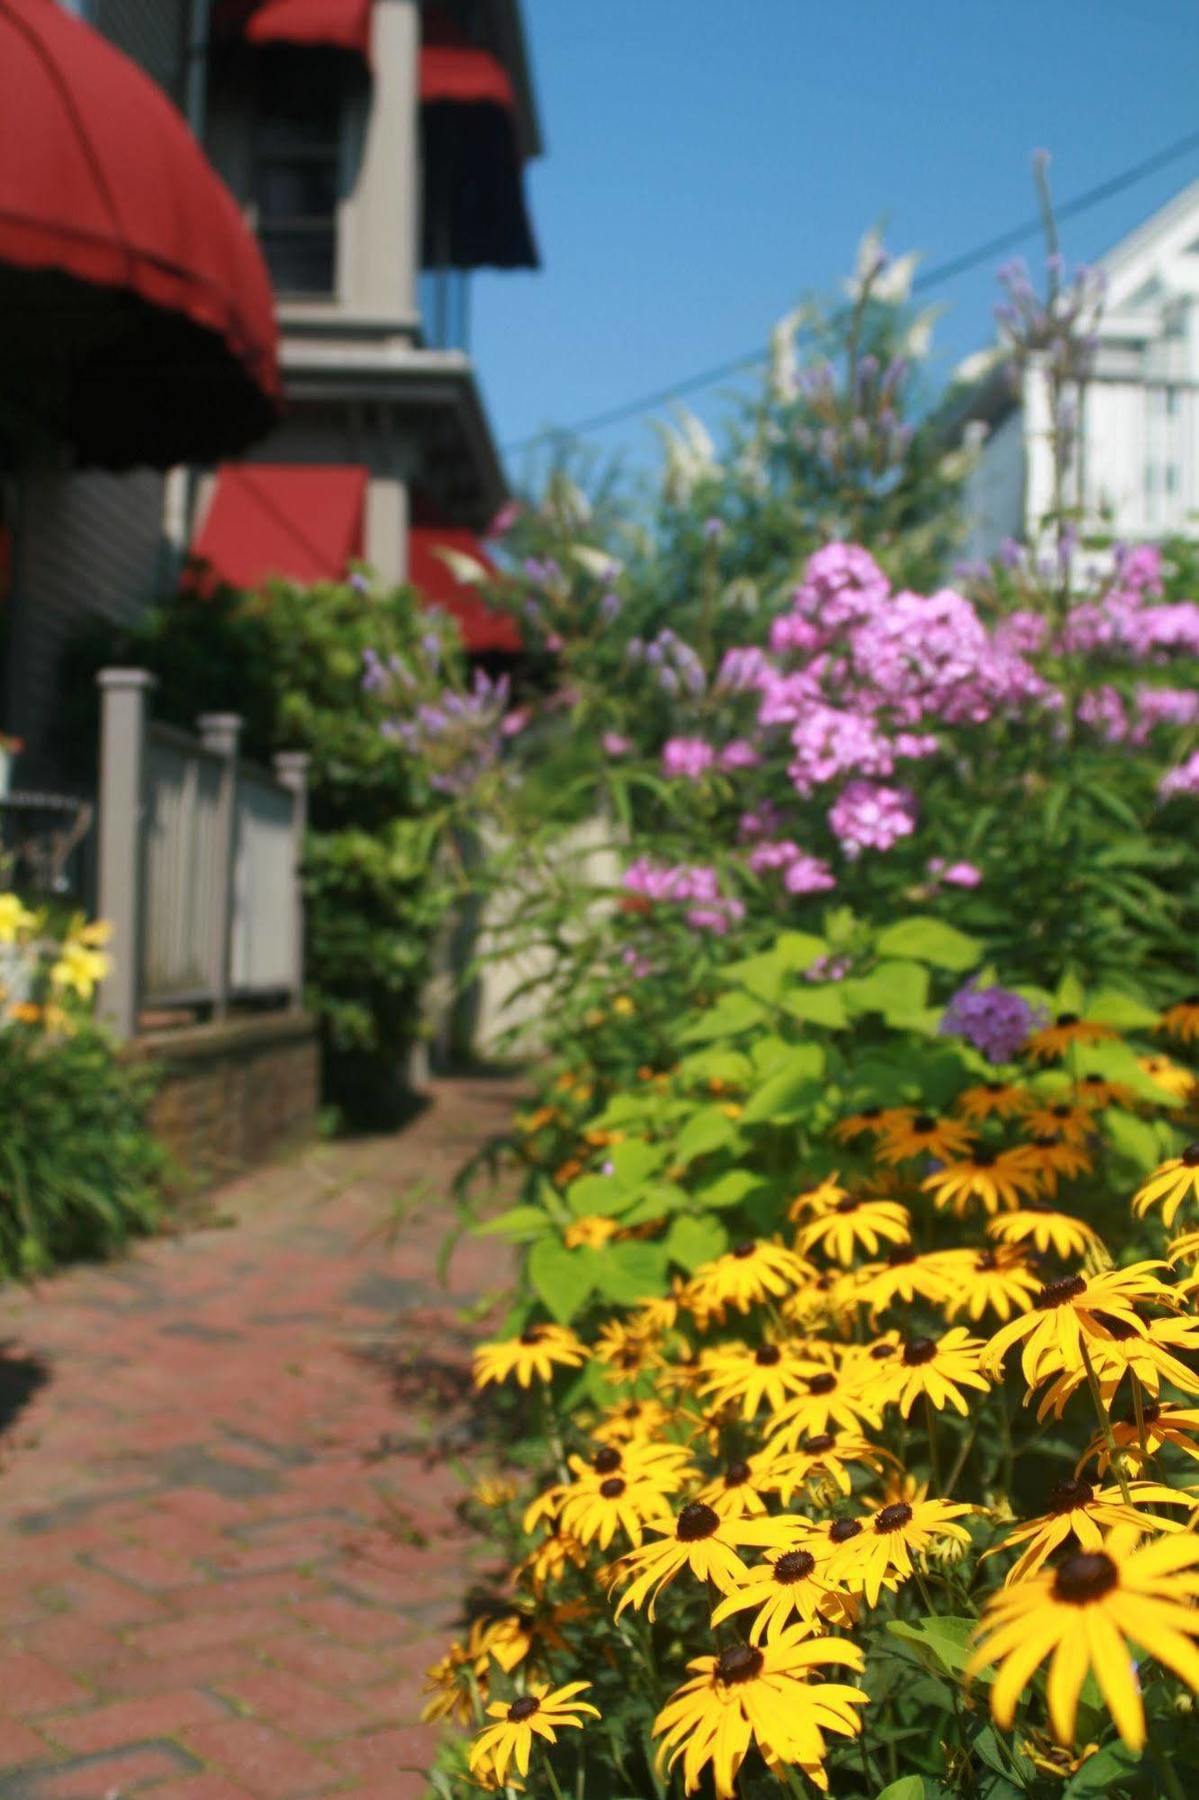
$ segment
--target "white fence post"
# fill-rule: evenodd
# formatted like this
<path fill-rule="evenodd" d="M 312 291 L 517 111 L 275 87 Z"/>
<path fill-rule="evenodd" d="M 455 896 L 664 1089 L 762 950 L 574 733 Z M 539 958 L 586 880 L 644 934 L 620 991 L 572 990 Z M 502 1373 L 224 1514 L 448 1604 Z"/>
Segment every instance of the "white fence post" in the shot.
<path fill-rule="evenodd" d="M 304 981 L 304 911 L 301 878 L 301 871 L 307 822 L 308 773 L 311 758 L 307 752 L 277 752 L 273 758 L 273 767 L 279 783 L 291 791 L 293 799 L 292 829 L 293 861 L 291 888 L 292 902 L 292 1002 L 297 1009 L 302 1006 Z"/>
<path fill-rule="evenodd" d="M 227 1014 L 230 988 L 232 928 L 237 816 L 237 765 L 239 741 L 244 721 L 240 715 L 229 713 L 200 714 L 196 722 L 203 746 L 223 759 L 216 826 L 216 851 L 210 949 L 210 978 L 213 1018 L 221 1018 Z"/>
<path fill-rule="evenodd" d="M 99 671 L 97 679 L 101 694 L 98 899 L 100 917 L 111 925 L 112 967 L 99 988 L 98 1013 L 120 1039 L 129 1039 L 136 1031 L 141 981 L 143 946 L 141 939 L 143 892 L 146 714 L 148 697 L 157 682 L 146 670 L 110 668 Z"/>

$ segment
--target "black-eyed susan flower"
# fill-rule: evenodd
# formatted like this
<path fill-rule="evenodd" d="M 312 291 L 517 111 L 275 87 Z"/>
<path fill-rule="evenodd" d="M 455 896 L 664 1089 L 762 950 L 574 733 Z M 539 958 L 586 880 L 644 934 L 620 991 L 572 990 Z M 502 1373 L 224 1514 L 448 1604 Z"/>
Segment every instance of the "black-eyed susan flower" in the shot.
<path fill-rule="evenodd" d="M 946 1538 L 969 1542 L 969 1532 L 957 1520 L 975 1510 L 967 1504 L 928 1498 L 922 1501 L 895 1501 L 853 1522 L 861 1528 L 837 1547 L 825 1566 L 829 1578 L 851 1584 L 860 1583 L 867 1605 L 875 1606 L 889 1576 L 903 1580 L 913 1572 L 912 1552 L 925 1552 L 937 1539 Z"/>
<path fill-rule="evenodd" d="M 1132 1210 L 1135 1217 L 1144 1217 L 1150 1208 L 1160 1206 L 1164 1225 L 1169 1229 L 1182 1205 L 1189 1198 L 1199 1198 L 1199 1141 L 1189 1145 L 1177 1156 L 1161 1164 L 1139 1189 L 1132 1200 Z"/>
<path fill-rule="evenodd" d="M 1057 1099 L 1040 1103 L 1029 1110 L 1020 1120 L 1020 1129 L 1030 1138 L 1060 1138 L 1063 1143 L 1071 1145 L 1083 1145 L 1094 1132 L 1095 1126 L 1092 1111 L 1085 1106 L 1066 1099 Z"/>
<path fill-rule="evenodd" d="M 799 1193 L 789 1204 L 788 1216 L 793 1222 L 812 1216 L 822 1215 L 834 1209 L 840 1201 L 847 1197 L 849 1190 L 839 1184 L 839 1171 L 833 1171 L 815 1186 Z"/>
<path fill-rule="evenodd" d="M 1124 1378 L 1131 1375 L 1148 1394 L 1157 1395 L 1164 1379 L 1188 1393 L 1199 1393 L 1199 1377 L 1179 1358 L 1179 1353 L 1193 1355 L 1199 1351 L 1199 1319 L 1188 1317 L 1166 1317 L 1129 1319 L 1100 1311 L 1094 1315 L 1095 1332 L 1087 1339 L 1090 1360 L 1104 1404 L 1109 1408 Z M 1038 1419 L 1051 1413 L 1060 1418 L 1068 1399 L 1087 1379 L 1084 1367 L 1063 1371 L 1047 1389 L 1038 1410 Z"/>
<path fill-rule="evenodd" d="M 722 1344 L 711 1352 L 697 1390 L 715 1409 L 736 1404 L 744 1421 L 751 1420 L 763 1405 L 774 1413 L 793 1395 L 802 1391 L 808 1378 L 821 1372 L 821 1365 L 800 1345 L 768 1341 L 756 1347 L 738 1343 Z"/>
<path fill-rule="evenodd" d="M 598 1443 L 621 1443 L 660 1438 L 671 1423 L 675 1415 L 659 1399 L 646 1397 L 630 1399 L 607 1407 L 590 1433 Z"/>
<path fill-rule="evenodd" d="M 606 1550 L 619 1529 L 635 1547 L 642 1543 L 645 1525 L 671 1518 L 671 1507 L 663 1489 L 650 1478 L 616 1471 L 606 1474 L 596 1471 L 572 1484 L 562 1504 L 560 1515 L 562 1528 L 585 1545 L 595 1541 L 601 1550 Z"/>
<path fill-rule="evenodd" d="M 797 1449 L 804 1438 L 819 1435 L 838 1428 L 858 1437 L 864 1423 L 877 1427 L 881 1421 L 881 1408 L 885 1400 L 885 1384 L 878 1382 L 876 1394 L 867 1395 L 863 1378 L 858 1370 L 843 1371 L 826 1370 L 806 1379 L 803 1391 L 788 1402 L 771 1420 L 771 1443 L 782 1449 Z"/>
<path fill-rule="evenodd" d="M 1109 1106 L 1128 1106 L 1136 1099 L 1132 1089 L 1126 1084 L 1108 1079 L 1097 1073 L 1090 1073 L 1083 1076 L 1076 1082 L 1074 1091 L 1077 1103 L 1091 1111 L 1097 1111 Z"/>
<path fill-rule="evenodd" d="M 528 1388 L 534 1381 L 551 1382 L 557 1367 L 579 1367 L 587 1360 L 588 1352 L 574 1333 L 565 1326 L 543 1323 L 529 1326 L 515 1339 L 481 1344 L 474 1352 L 473 1364 L 475 1385 L 480 1388 L 514 1378 L 520 1386 Z"/>
<path fill-rule="evenodd" d="M 659 1365 L 661 1358 L 657 1341 L 651 1336 L 634 1328 L 628 1320 L 610 1319 L 600 1328 L 592 1348 L 592 1354 L 614 1374 L 632 1383 L 637 1377 Z"/>
<path fill-rule="evenodd" d="M 501 1508 L 517 1498 L 520 1492 L 520 1484 L 508 1477 L 481 1477 L 471 1490 L 471 1499 L 481 1506 L 493 1510 Z"/>
<path fill-rule="evenodd" d="M 744 1240 L 728 1252 L 697 1269 L 687 1290 L 687 1305 L 702 1315 L 719 1314 L 729 1305 L 744 1313 L 764 1301 L 780 1299 L 815 1273 L 796 1253 L 773 1239 Z"/>
<path fill-rule="evenodd" d="M 876 1155 L 883 1163 L 896 1164 L 928 1155 L 946 1161 L 963 1156 L 975 1141 L 977 1134 L 973 1128 L 959 1120 L 926 1112 L 919 1112 L 888 1130 L 881 1138 L 876 1148 Z"/>
<path fill-rule="evenodd" d="M 1199 1408 L 1160 1401 L 1147 1396 L 1143 1399 L 1139 1420 L 1134 1407 L 1109 1420 L 1118 1456 L 1126 1463 L 1143 1461 L 1145 1455 L 1155 1457 L 1166 1447 L 1178 1450 L 1195 1461 L 1199 1461 Z M 1100 1475 L 1109 1471 L 1112 1461 L 1104 1433 L 1095 1437 L 1079 1459 L 1078 1471 L 1094 1458 Z M 1141 1442 L 1142 1430 L 1144 1434 L 1144 1450 Z"/>
<path fill-rule="evenodd" d="M 1053 1061 L 1065 1056 L 1072 1048 L 1082 1045 L 1090 1045 L 1118 1038 L 1118 1033 L 1112 1026 L 1096 1021 L 1089 1021 L 1072 1012 L 1065 1011 L 1058 1014 L 1050 1024 L 1033 1033 L 1024 1048 L 1038 1060 Z"/>
<path fill-rule="evenodd" d="M 945 1306 L 946 1318 L 953 1319 L 965 1314 L 976 1323 L 989 1311 L 1003 1321 L 1010 1319 L 1014 1313 L 1029 1311 L 1042 1285 L 1042 1279 L 1030 1270 L 1022 1246 L 1000 1246 L 992 1248 L 942 1252 L 939 1259 L 946 1272 L 949 1297 Z"/>
<path fill-rule="evenodd" d="M 685 1568 L 699 1581 L 712 1583 L 722 1594 L 730 1591 L 745 1575 L 745 1566 L 737 1551 L 739 1546 L 784 1547 L 795 1538 L 795 1522 L 785 1519 L 724 1517 L 704 1501 L 690 1501 L 680 1512 L 666 1534 L 632 1551 L 618 1563 L 618 1579 L 629 1582 L 617 1606 L 617 1617 L 630 1605 L 638 1610 L 647 1599 L 650 1618 L 654 1617 L 657 1595 Z M 655 1523 L 650 1529 L 665 1533 L 667 1526 Z"/>
<path fill-rule="evenodd" d="M 978 1147 L 959 1160 L 951 1161 L 921 1182 L 922 1190 L 930 1193 L 938 1210 L 949 1211 L 961 1219 L 976 1201 L 989 1216 L 1002 1209 L 1017 1210 L 1023 1198 L 1035 1195 L 1040 1187 L 1037 1159 L 1028 1146 L 1019 1145 L 1003 1149 Z"/>
<path fill-rule="evenodd" d="M 774 1476 L 775 1454 L 768 1449 L 729 1462 L 718 1475 L 698 1490 L 696 1498 L 708 1505 L 723 1517 L 755 1517 L 767 1512 L 767 1497 L 775 1493 L 777 1486 Z"/>
<path fill-rule="evenodd" d="M 1039 1254 L 1053 1253 L 1064 1260 L 1079 1259 L 1102 1248 L 1100 1237 L 1086 1222 L 1068 1214 L 1040 1206 L 998 1216 L 987 1223 L 986 1236 L 1005 1244 L 1029 1246 Z"/>
<path fill-rule="evenodd" d="M 686 1793 L 697 1792 L 704 1770 L 710 1767 L 716 1800 L 735 1800 L 737 1774 L 752 1742 L 769 1761 L 798 1766 L 814 1784 L 827 1792 L 825 1732 L 853 1737 L 862 1729 L 856 1709 L 869 1698 L 860 1687 L 808 1679 L 815 1670 L 833 1664 L 860 1672 L 865 1662 L 860 1648 L 848 1642 L 806 1636 L 803 1627 L 793 1627 L 765 1646 L 738 1644 L 688 1662 L 693 1677 L 676 1690 L 654 1721 L 653 1734 L 663 1738 L 658 1755 L 659 1767 L 673 1768 L 681 1756 Z"/>
<path fill-rule="evenodd" d="M 1194 1092 L 1198 1079 L 1188 1068 L 1163 1055 L 1137 1057 L 1137 1063 L 1142 1073 L 1173 1098 L 1186 1099 Z"/>
<path fill-rule="evenodd" d="M 485 1727 L 469 1747 L 468 1764 L 472 1775 L 485 1774 L 503 1785 L 511 1763 L 522 1776 L 528 1773 L 535 1735 L 552 1744 L 557 1741 L 557 1733 L 564 1728 L 582 1729 L 585 1714 L 598 1719 L 598 1709 L 579 1698 L 592 1686 L 587 1682 L 572 1682 L 554 1690 L 544 1683 L 531 1684 L 528 1691 L 511 1702 L 494 1701 L 487 1709 L 489 1717 L 500 1722 Z"/>
<path fill-rule="evenodd" d="M 827 1555 L 822 1562 L 812 1550 L 802 1547 L 768 1552 L 762 1562 L 749 1569 L 746 1582 L 722 1599 L 711 1616 L 714 1627 L 744 1611 L 753 1610 L 755 1615 L 747 1635 L 752 1645 L 775 1641 L 795 1622 L 810 1624 L 819 1618 L 845 1627 L 856 1622 L 859 1600 L 842 1584 L 826 1579 Z"/>
<path fill-rule="evenodd" d="M 796 1249 L 805 1256 L 816 1250 L 846 1266 L 852 1265 L 859 1250 L 876 1256 L 882 1242 L 901 1244 L 910 1241 L 910 1216 L 906 1208 L 896 1202 L 880 1198 L 870 1198 L 850 1193 L 843 1196 L 832 1209 L 809 1221 L 797 1234 Z"/>
<path fill-rule="evenodd" d="M 1008 1351 L 1022 1341 L 1022 1371 L 1030 1389 L 1057 1375 L 1084 1367 L 1081 1346 L 1085 1334 L 1090 1341 L 1109 1335 L 1101 1314 L 1131 1324 L 1133 1330 L 1143 1336 L 1146 1330 L 1135 1309 L 1137 1301 L 1170 1303 L 1170 1292 L 1151 1271 L 1164 1265 L 1154 1262 L 1144 1262 L 1090 1276 L 1068 1275 L 1042 1286 L 1032 1310 L 1002 1326 L 986 1345 L 979 1360 L 982 1372 L 997 1379 Z"/>
<path fill-rule="evenodd" d="M 1184 1043 L 1199 1040 L 1199 993 L 1192 993 L 1164 1010 L 1157 1023 L 1157 1029 L 1177 1038 Z"/>
<path fill-rule="evenodd" d="M 617 1234 L 620 1228 L 617 1219 L 602 1215 L 587 1215 L 576 1219 L 565 1229 L 563 1241 L 568 1248 L 584 1247 L 601 1248 Z"/>
<path fill-rule="evenodd" d="M 1079 1696 L 1088 1673 L 1092 1671 L 1122 1739 L 1134 1753 L 1143 1749 L 1146 1735 L 1141 1691 L 1129 1645 L 1130 1641 L 1178 1675 L 1194 1691 L 1199 1691 L 1199 1652 L 1190 1639 L 1199 1634 L 1199 1611 L 1191 1604 L 1199 1590 L 1199 1537 L 1187 1532 L 1174 1533 L 1138 1548 L 1138 1529 L 1128 1526 L 1113 1529 L 1100 1550 L 1071 1552 L 1054 1569 L 999 1589 L 989 1602 L 979 1628 L 980 1642 L 966 1673 L 997 1665 L 991 1696 L 993 1716 L 1003 1729 L 1011 1728 L 1017 1706 L 1039 1665 L 1051 1656 L 1047 1694 L 1053 1735 L 1066 1747 L 1073 1742 Z"/>
<path fill-rule="evenodd" d="M 567 1459 L 577 1482 L 593 1482 L 614 1474 L 622 1474 L 631 1479 L 649 1481 L 664 1493 L 674 1493 L 694 1473 L 688 1449 L 672 1442 L 638 1439 L 622 1444 L 601 1443 L 588 1461 L 574 1453 Z"/>
<path fill-rule="evenodd" d="M 877 1474 L 896 1462 L 891 1453 L 860 1435 L 828 1431 L 808 1437 L 796 1450 L 776 1450 L 772 1466 L 772 1477 L 780 1503 L 788 1507 L 797 1493 L 806 1488 L 814 1492 L 836 1490 L 846 1496 L 851 1493 L 853 1467 L 869 1468 Z"/>
<path fill-rule="evenodd" d="M 1152 1505 L 1190 1506 L 1192 1498 L 1153 1481 L 1133 1481 L 1128 1484 L 1130 1502 L 1125 1501 L 1121 1488 L 1101 1488 L 1076 1475 L 1056 1481 L 1050 1489 L 1044 1514 L 1016 1526 L 988 1555 L 1023 1546 L 1022 1553 L 1005 1578 L 1009 1584 L 1033 1576 L 1058 1549 L 1072 1541 L 1083 1550 L 1102 1549 L 1104 1532 L 1118 1525 L 1128 1525 L 1145 1535 L 1183 1529 L 1182 1521 L 1162 1518 L 1144 1509 Z"/>
<path fill-rule="evenodd" d="M 914 1106 L 902 1106 L 887 1108 L 877 1105 L 869 1105 L 843 1118 L 832 1126 L 832 1135 L 841 1142 L 848 1143 L 863 1135 L 878 1136 L 897 1128 L 914 1116 L 917 1110 Z"/>
<path fill-rule="evenodd" d="M 971 1337 L 963 1327 L 954 1327 L 937 1338 L 922 1337 L 909 1339 L 898 1356 L 886 1364 L 886 1374 L 880 1378 L 887 1400 L 897 1404 L 902 1415 L 908 1417 L 918 1399 L 925 1396 L 937 1412 L 950 1405 L 962 1416 L 968 1415 L 969 1407 L 963 1388 L 986 1392 L 991 1384 L 978 1370 L 983 1340 Z"/>
<path fill-rule="evenodd" d="M 1051 1196 L 1056 1195 L 1061 1178 L 1072 1179 L 1081 1174 L 1088 1173 L 1094 1168 L 1094 1160 L 1086 1146 L 1068 1143 L 1058 1134 L 1040 1134 L 1031 1140 L 1027 1148 L 1033 1153 L 1034 1163 L 1045 1193 Z"/>
<path fill-rule="evenodd" d="M 1100 1748 L 1098 1741 L 1092 1741 L 1075 1751 L 1067 1750 L 1055 1744 L 1046 1733 L 1033 1729 L 1020 1743 L 1020 1751 L 1036 1769 L 1061 1783 L 1069 1781 Z"/>
<path fill-rule="evenodd" d="M 422 1722 L 432 1722 L 448 1719 L 467 1727 L 473 1722 L 477 1680 L 473 1671 L 473 1659 L 464 1645 L 456 1641 L 451 1643 L 445 1655 L 433 1663 L 425 1672 L 423 1694 L 427 1697 L 420 1715 Z"/>
<path fill-rule="evenodd" d="M 894 1303 L 911 1305 L 917 1297 L 939 1305 L 947 1296 L 945 1273 L 936 1254 L 919 1255 L 909 1244 L 893 1248 L 883 1263 L 863 1266 L 853 1277 L 851 1292 L 854 1302 L 868 1306 L 872 1320 Z"/>
<path fill-rule="evenodd" d="M 514 1573 L 517 1583 L 527 1584 L 536 1596 L 541 1597 L 546 1589 L 561 1581 L 569 1569 L 581 1569 L 586 1566 L 587 1554 L 586 1548 L 568 1533 L 555 1527 L 516 1566 Z"/>
<path fill-rule="evenodd" d="M 971 1122 L 981 1122 L 991 1118 L 1005 1119 L 1018 1115 L 1034 1103 L 1032 1097 L 1025 1088 L 1015 1082 L 994 1080 L 978 1084 L 963 1090 L 954 1101 L 955 1110 Z"/>

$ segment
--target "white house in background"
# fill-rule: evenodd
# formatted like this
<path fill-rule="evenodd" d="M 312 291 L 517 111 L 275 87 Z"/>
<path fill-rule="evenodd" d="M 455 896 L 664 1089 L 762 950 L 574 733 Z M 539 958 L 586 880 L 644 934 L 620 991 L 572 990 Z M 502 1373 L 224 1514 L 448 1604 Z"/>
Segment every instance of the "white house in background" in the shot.
<path fill-rule="evenodd" d="M 1093 378 L 1086 389 L 1068 501 L 1083 508 L 1083 531 L 1110 531 L 1129 541 L 1175 533 L 1199 536 L 1199 183 L 1195 181 L 1099 260 L 1108 285 Z M 1034 366 L 1014 385 L 998 371 L 976 385 L 955 415 L 959 436 L 982 441 L 964 496 L 970 529 L 964 553 L 972 558 L 993 556 L 1006 538 L 1034 542 L 1053 500 L 1046 380 Z"/>

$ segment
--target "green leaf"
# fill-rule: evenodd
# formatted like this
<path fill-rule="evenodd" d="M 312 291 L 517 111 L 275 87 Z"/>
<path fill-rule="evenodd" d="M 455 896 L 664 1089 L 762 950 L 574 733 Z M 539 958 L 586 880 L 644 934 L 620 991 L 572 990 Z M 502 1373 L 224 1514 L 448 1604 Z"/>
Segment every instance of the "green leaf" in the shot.
<path fill-rule="evenodd" d="M 1055 1011 L 1068 1011 L 1081 1014 L 1086 1004 L 1085 992 L 1077 976 L 1070 972 L 1062 978 L 1054 998 Z"/>
<path fill-rule="evenodd" d="M 665 1239 L 666 1255 L 689 1273 L 724 1253 L 728 1246 L 728 1233 L 718 1219 L 696 1215 L 686 1215 L 675 1218 Z"/>
<path fill-rule="evenodd" d="M 566 1188 L 566 1198 L 572 1212 L 578 1217 L 619 1215 L 629 1207 L 632 1197 L 628 1189 L 623 1187 L 612 1177 L 588 1173 L 573 1182 Z"/>
<path fill-rule="evenodd" d="M 845 1026 L 848 1017 L 845 996 L 839 984 L 801 984 L 790 987 L 782 1006 L 790 1017 L 832 1029 L 839 1029 Z"/>
<path fill-rule="evenodd" d="M 918 1775 L 904 1777 L 890 1784 L 877 1795 L 877 1800 L 925 1800 L 926 1790 L 923 1779 Z"/>
<path fill-rule="evenodd" d="M 1107 1108 L 1102 1115 L 1100 1123 L 1105 1135 L 1118 1151 L 1143 1173 L 1148 1173 L 1162 1161 L 1164 1155 L 1158 1129 L 1155 1125 L 1118 1108 Z"/>
<path fill-rule="evenodd" d="M 556 1320 L 562 1324 L 569 1324 L 585 1303 L 595 1286 L 595 1253 L 585 1248 L 569 1250 L 556 1238 L 546 1237 L 534 1245 L 528 1260 L 529 1279 L 535 1291 Z"/>
<path fill-rule="evenodd" d="M 610 1244 L 597 1257 L 597 1286 L 604 1298 L 621 1305 L 634 1305 L 663 1293 L 666 1283 L 666 1254 L 662 1246 L 637 1242 Z"/>
<path fill-rule="evenodd" d="M 882 962 L 868 975 L 859 979 L 848 980 L 842 985 L 846 999 L 852 1010 L 902 1014 L 920 1013 L 928 1004 L 929 978 L 928 969 L 918 962 L 891 960 Z"/>
<path fill-rule="evenodd" d="M 1135 1052 L 1125 1043 L 1110 1041 L 1096 1044 L 1081 1044 L 1073 1047 L 1073 1058 L 1078 1075 L 1097 1074 L 1109 1080 L 1126 1084 L 1139 1097 L 1153 1101 L 1158 1107 L 1178 1107 L 1181 1103 L 1177 1096 L 1169 1093 L 1140 1068 Z"/>
<path fill-rule="evenodd" d="M 826 1061 L 824 1048 L 815 1042 L 793 1045 L 785 1063 L 775 1070 L 747 1101 L 742 1116 L 743 1124 L 778 1121 L 794 1117 L 803 1109 L 803 1104 L 811 1095 L 825 1069 Z"/>
<path fill-rule="evenodd" d="M 778 1003 L 788 972 L 787 967 L 775 951 L 771 951 L 737 961 L 727 966 L 722 972 L 722 979 L 744 988 L 750 993 L 771 1004 Z"/>
<path fill-rule="evenodd" d="M 958 1678 L 963 1674 L 971 1653 L 971 1638 L 977 1622 L 973 1619 L 948 1615 L 930 1615 L 913 1622 L 894 1620 L 888 1622 L 887 1629 L 892 1635 L 912 1645 L 921 1662 L 935 1674 L 947 1673 Z M 973 1678 L 981 1684 L 993 1680 L 993 1671 L 984 1669 Z"/>
<path fill-rule="evenodd" d="M 609 1154 L 615 1179 L 623 1188 L 638 1188 L 648 1176 L 661 1168 L 669 1153 L 668 1145 L 652 1144 L 642 1139 L 631 1139 L 612 1148 Z"/>
<path fill-rule="evenodd" d="M 550 1228 L 551 1221 L 544 1209 L 534 1205 L 518 1205 L 476 1227 L 475 1236 L 501 1235 L 516 1237 L 542 1234 Z"/>
<path fill-rule="evenodd" d="M 1141 1758 L 1128 1750 L 1120 1741 L 1106 1746 L 1087 1759 L 1063 1790 L 1063 1800 L 1084 1800 L 1088 1797 L 1105 1793 L 1118 1783 L 1125 1780 L 1138 1765 Z"/>
<path fill-rule="evenodd" d="M 694 1196 L 696 1202 L 700 1207 L 720 1209 L 741 1204 L 763 1187 L 764 1183 L 760 1177 L 745 1169 L 733 1169 L 725 1172 L 706 1184 L 696 1188 Z"/>
<path fill-rule="evenodd" d="M 983 947 L 978 941 L 934 917 L 919 915 L 898 922 L 880 932 L 876 940 L 876 949 L 880 957 L 910 958 L 952 971 L 963 971 L 974 966 L 982 959 Z"/>
<path fill-rule="evenodd" d="M 765 1021 L 768 1016 L 767 1008 L 750 994 L 742 992 L 726 992 L 721 995 L 714 1006 L 698 1013 L 696 1017 L 680 1034 L 681 1042 L 712 1042 L 735 1036 Z"/>
<path fill-rule="evenodd" d="M 1157 1024 L 1158 1012 L 1143 1002 L 1119 991 L 1106 989 L 1092 995 L 1085 1009 L 1087 1018 L 1124 1030 L 1133 1031 L 1152 1028 Z"/>
<path fill-rule="evenodd" d="M 672 1161 L 684 1167 L 700 1156 L 731 1144 L 738 1135 L 734 1122 L 717 1106 L 708 1106 L 694 1113 L 681 1130 L 672 1147 Z"/>
<path fill-rule="evenodd" d="M 801 974 L 820 958 L 828 953 L 830 946 L 826 939 L 811 934 L 795 931 L 782 931 L 776 939 L 773 947 L 774 953 L 789 971 Z"/>

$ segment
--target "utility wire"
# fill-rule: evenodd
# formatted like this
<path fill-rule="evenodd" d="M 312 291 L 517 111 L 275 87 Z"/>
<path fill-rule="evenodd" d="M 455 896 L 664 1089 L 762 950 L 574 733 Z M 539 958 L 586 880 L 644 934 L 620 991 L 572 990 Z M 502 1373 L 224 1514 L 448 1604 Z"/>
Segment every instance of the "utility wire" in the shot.
<path fill-rule="evenodd" d="M 768 359 L 768 351 L 759 349 L 731 358 L 666 386 L 585 418 L 570 426 L 545 428 L 501 447 L 509 455 L 564 439 L 578 439 L 660 407 L 744 371 L 763 365 Z M 1058 220 L 1072 219 L 1199 148 L 1199 129 L 1055 207 Z M 921 273 L 912 283 L 912 292 L 925 292 L 1042 233 L 1044 221 L 1039 214 Z"/>

